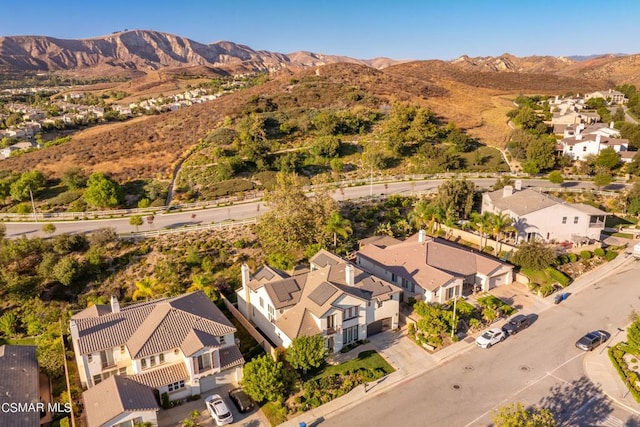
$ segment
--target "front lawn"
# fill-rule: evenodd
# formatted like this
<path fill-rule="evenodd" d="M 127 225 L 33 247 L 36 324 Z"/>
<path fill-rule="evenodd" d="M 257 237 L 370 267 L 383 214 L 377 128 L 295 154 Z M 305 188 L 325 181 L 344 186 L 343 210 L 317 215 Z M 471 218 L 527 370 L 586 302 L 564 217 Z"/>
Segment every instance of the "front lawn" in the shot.
<path fill-rule="evenodd" d="M 374 350 L 368 350 L 360 353 L 356 359 L 336 365 L 328 365 L 321 371 L 314 376 L 314 379 L 320 379 L 320 378 L 332 375 L 344 375 L 349 372 L 354 372 L 362 369 L 364 370 L 379 371 L 386 375 L 388 375 L 396 370 L 381 356 Z"/>

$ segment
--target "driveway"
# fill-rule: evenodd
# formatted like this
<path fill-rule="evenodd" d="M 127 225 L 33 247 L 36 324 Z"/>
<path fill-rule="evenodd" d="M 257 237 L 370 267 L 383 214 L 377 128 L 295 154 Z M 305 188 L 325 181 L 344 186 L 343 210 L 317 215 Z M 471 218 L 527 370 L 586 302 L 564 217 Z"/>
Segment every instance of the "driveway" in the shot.
<path fill-rule="evenodd" d="M 182 425 L 182 420 L 189 418 L 192 411 L 196 410 L 200 411 L 201 416 L 197 418 L 196 422 L 203 427 L 212 427 L 216 425 L 206 409 L 204 399 L 208 396 L 214 394 L 218 394 L 223 397 L 224 401 L 232 412 L 234 421 L 231 425 L 236 426 L 251 427 L 268 426 L 270 425 L 265 417 L 259 409 L 253 411 L 247 414 L 241 414 L 237 409 L 233 403 L 228 397 L 228 391 L 237 386 L 232 385 L 226 385 L 204 393 L 199 401 L 187 402 L 182 405 L 166 410 L 161 409 L 158 413 L 158 427 L 178 427 Z"/>
<path fill-rule="evenodd" d="M 400 373 L 404 376 L 409 376 L 418 372 L 422 372 L 436 365 L 437 361 L 426 351 L 422 349 L 411 340 L 407 335 L 407 328 L 405 327 L 396 331 L 387 331 L 368 337 L 371 346 L 377 351 Z"/>
<path fill-rule="evenodd" d="M 515 308 L 520 312 L 525 313 L 539 313 L 549 308 L 552 304 L 548 299 L 544 299 L 536 295 L 529 291 L 526 285 L 514 281 L 513 283 L 499 286 L 490 290 L 489 293 L 499 298 Z"/>

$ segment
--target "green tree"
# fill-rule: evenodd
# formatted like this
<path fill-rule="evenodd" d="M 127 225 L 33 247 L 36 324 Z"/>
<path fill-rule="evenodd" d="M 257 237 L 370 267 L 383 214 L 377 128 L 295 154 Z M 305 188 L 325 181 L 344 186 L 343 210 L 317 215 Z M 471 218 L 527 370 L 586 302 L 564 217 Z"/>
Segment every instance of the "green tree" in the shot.
<path fill-rule="evenodd" d="M 19 201 L 30 199 L 30 190 L 35 195 L 45 187 L 46 180 L 43 174 L 36 170 L 25 172 L 15 181 L 10 185 L 10 193 L 12 198 Z"/>
<path fill-rule="evenodd" d="M 147 300 L 156 296 L 160 293 L 162 287 L 161 286 L 156 278 L 151 278 L 145 277 L 139 281 L 135 282 L 135 290 L 131 298 L 135 301 L 142 299 Z"/>
<path fill-rule="evenodd" d="M 486 240 L 493 229 L 492 214 L 488 212 L 485 212 L 481 214 L 474 212 L 471 215 L 471 220 L 475 229 L 480 233 L 480 242 L 479 247 L 481 252 L 484 248 L 483 241 L 483 236 L 486 243 Z"/>
<path fill-rule="evenodd" d="M 54 278 L 62 284 L 66 286 L 71 285 L 74 280 L 79 276 L 80 270 L 80 264 L 73 255 L 68 255 L 61 258 L 56 264 L 53 268 L 52 274 Z"/>
<path fill-rule="evenodd" d="M 0 331 L 4 336 L 8 338 L 12 337 L 16 334 L 18 323 L 17 318 L 13 312 L 5 312 L 0 318 Z"/>
<path fill-rule="evenodd" d="M 338 235 L 345 239 L 353 232 L 350 221 L 346 219 L 341 216 L 339 211 L 335 211 L 331 213 L 328 219 L 325 227 L 325 231 L 333 236 L 333 244 L 335 249 L 337 246 L 337 237 Z"/>
<path fill-rule="evenodd" d="M 600 152 L 595 159 L 594 163 L 596 167 L 606 168 L 607 170 L 611 170 L 617 167 L 620 163 L 620 158 L 617 152 L 611 147 L 608 147 L 600 151 Z"/>
<path fill-rule="evenodd" d="M 313 336 L 302 336 L 294 339 L 286 351 L 286 361 L 295 369 L 301 369 L 305 371 L 311 368 L 316 368 L 320 366 L 324 363 L 326 356 L 326 349 L 324 345 L 324 338 L 320 335 L 315 335 Z"/>
<path fill-rule="evenodd" d="M 339 137 L 328 135 L 324 135 L 316 138 L 311 146 L 310 151 L 313 155 L 326 158 L 337 157 L 341 143 L 341 141 Z"/>
<path fill-rule="evenodd" d="M 514 118 L 514 121 L 519 124 L 525 129 L 532 129 L 536 127 L 542 120 L 537 114 L 535 110 L 526 104 L 525 106 L 521 107 L 518 113 Z"/>
<path fill-rule="evenodd" d="M 434 233 L 437 228 L 444 220 L 445 215 L 443 210 L 440 206 L 425 199 L 422 199 L 415 203 L 413 209 L 409 212 L 408 217 L 411 224 L 418 229 L 425 229 L 430 233 Z"/>
<path fill-rule="evenodd" d="M 514 225 L 514 220 L 508 214 L 504 213 L 498 214 L 493 214 L 491 218 L 491 233 L 495 238 L 497 243 L 495 249 L 494 255 L 498 255 L 500 249 L 502 237 L 505 233 L 509 233 L 516 232 L 517 230 Z"/>
<path fill-rule="evenodd" d="M 541 242 L 533 241 L 535 242 L 526 242 L 520 245 L 519 250 L 514 254 L 513 261 L 515 264 L 525 268 L 540 270 L 550 266 L 556 257 L 556 253 L 553 248 Z"/>
<path fill-rule="evenodd" d="M 627 329 L 627 341 L 629 345 L 636 349 L 640 352 L 640 318 L 636 318 L 633 322 Z"/>
<path fill-rule="evenodd" d="M 602 172 L 597 173 L 594 177 L 593 182 L 594 180 L 594 185 L 599 188 L 605 187 L 612 183 L 613 181 L 613 177 L 610 173 L 602 171 Z"/>
<path fill-rule="evenodd" d="M 564 183 L 564 179 L 561 172 L 559 171 L 553 171 L 549 173 L 548 178 L 550 182 L 556 184 L 560 184 Z"/>
<path fill-rule="evenodd" d="M 87 183 L 87 178 L 80 167 L 73 167 L 63 172 L 61 179 L 63 183 L 68 189 L 73 190 L 79 189 L 85 187 Z"/>
<path fill-rule="evenodd" d="M 465 133 L 459 129 L 454 127 L 450 132 L 447 137 L 446 142 L 451 144 L 457 152 L 468 152 L 472 150 L 474 146 L 474 140 Z"/>
<path fill-rule="evenodd" d="M 85 201 L 91 206 L 101 208 L 112 208 L 118 206 L 123 202 L 124 194 L 122 187 L 115 181 L 103 173 L 93 173 L 89 178 L 87 182 L 87 188 L 84 194 Z"/>
<path fill-rule="evenodd" d="M 540 137 L 531 142 L 526 149 L 526 154 L 527 162 L 533 163 L 537 169 L 544 170 L 552 168 L 555 163 L 555 155 L 556 143 L 554 138 Z"/>
<path fill-rule="evenodd" d="M 435 201 L 438 206 L 444 211 L 446 219 L 452 221 L 456 221 L 460 219 L 466 219 L 469 215 L 473 206 L 473 202 L 475 194 L 475 187 L 474 183 L 465 179 L 460 179 L 452 178 L 439 186 Z"/>
<path fill-rule="evenodd" d="M 42 231 L 47 234 L 50 235 L 52 235 L 56 230 L 56 226 L 52 223 L 47 223 L 42 226 Z"/>
<path fill-rule="evenodd" d="M 557 424 L 553 414 L 550 410 L 536 407 L 525 408 L 521 403 L 517 403 L 504 406 L 494 411 L 492 415 L 492 421 L 496 427 L 555 427 Z"/>
<path fill-rule="evenodd" d="M 282 362 L 275 361 L 270 355 L 262 355 L 248 362 L 244 365 L 242 382 L 244 391 L 257 402 L 268 401 L 275 401 L 283 397 L 285 390 L 285 385 L 283 379 L 283 371 L 284 367 Z"/>
<path fill-rule="evenodd" d="M 6 234 L 6 225 L 2 223 L 0 223 L 0 242 L 5 238 Z"/>
<path fill-rule="evenodd" d="M 139 226 L 143 225 L 144 222 L 142 216 L 138 215 L 135 215 L 129 218 L 129 224 L 136 227 L 136 232 L 140 231 L 139 230 Z"/>

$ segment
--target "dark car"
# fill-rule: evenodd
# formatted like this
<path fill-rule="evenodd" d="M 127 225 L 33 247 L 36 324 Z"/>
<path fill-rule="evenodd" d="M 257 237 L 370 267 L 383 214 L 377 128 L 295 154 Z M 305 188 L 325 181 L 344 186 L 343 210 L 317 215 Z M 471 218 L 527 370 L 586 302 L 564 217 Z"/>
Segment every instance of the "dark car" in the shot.
<path fill-rule="evenodd" d="M 534 319 L 534 315 L 524 315 L 520 314 L 515 316 L 506 323 L 502 328 L 506 335 L 514 335 L 530 326 Z"/>
<path fill-rule="evenodd" d="M 235 388 L 229 392 L 229 396 L 238 409 L 241 413 L 245 413 L 253 410 L 255 406 L 255 402 L 240 388 Z"/>
<path fill-rule="evenodd" d="M 576 347 L 582 350 L 586 351 L 590 351 L 609 339 L 610 335 L 608 332 L 601 330 L 596 330 L 588 333 L 581 338 L 576 342 Z"/>

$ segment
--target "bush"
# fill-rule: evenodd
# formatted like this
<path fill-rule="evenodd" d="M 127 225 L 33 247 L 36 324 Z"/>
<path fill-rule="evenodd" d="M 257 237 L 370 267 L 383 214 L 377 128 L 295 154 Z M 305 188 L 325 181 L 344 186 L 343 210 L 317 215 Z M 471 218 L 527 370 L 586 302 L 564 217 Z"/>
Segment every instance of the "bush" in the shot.
<path fill-rule="evenodd" d="M 609 262 L 616 258 L 618 254 L 616 251 L 610 250 L 612 251 L 607 250 L 605 253 L 605 260 Z"/>
<path fill-rule="evenodd" d="M 414 297 L 410 297 L 407 299 L 407 303 L 412 307 L 416 304 L 416 299 Z"/>
<path fill-rule="evenodd" d="M 550 295 L 555 291 L 555 287 L 551 284 L 545 284 L 541 286 L 538 291 L 542 297 L 546 297 Z"/>
<path fill-rule="evenodd" d="M 586 260 L 588 260 L 592 258 L 592 254 L 591 252 L 587 250 L 584 250 L 580 252 L 580 255 L 581 259 Z"/>
<path fill-rule="evenodd" d="M 601 248 L 596 248 L 594 251 L 594 255 L 598 257 L 604 257 L 605 254 L 605 250 Z"/>
<path fill-rule="evenodd" d="M 168 393 L 167 392 L 163 392 L 161 396 L 161 405 L 163 409 L 169 409 L 171 406 L 171 404 Z"/>
<path fill-rule="evenodd" d="M 570 253 L 568 256 L 570 262 L 572 262 L 572 263 L 577 261 L 577 255 L 574 253 Z"/>
<path fill-rule="evenodd" d="M 569 285 L 570 281 L 569 277 L 568 277 L 563 273 L 551 267 L 549 267 L 545 269 L 545 271 L 552 280 L 558 283 L 563 287 L 565 287 Z"/>

